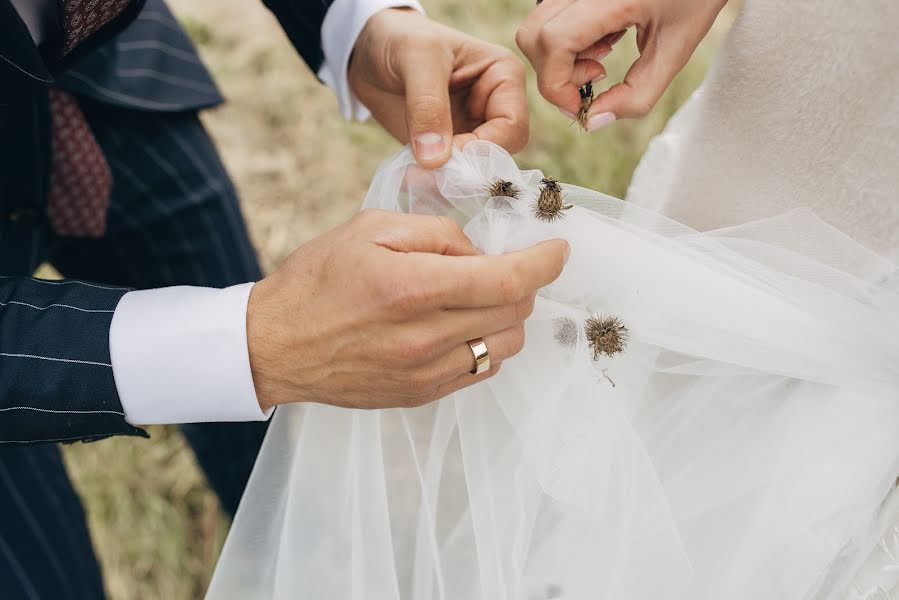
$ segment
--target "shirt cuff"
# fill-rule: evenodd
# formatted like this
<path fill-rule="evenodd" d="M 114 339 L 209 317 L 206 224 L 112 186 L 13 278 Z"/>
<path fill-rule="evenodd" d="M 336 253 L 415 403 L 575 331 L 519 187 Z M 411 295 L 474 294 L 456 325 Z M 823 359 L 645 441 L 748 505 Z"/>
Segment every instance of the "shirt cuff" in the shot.
<path fill-rule="evenodd" d="M 133 425 L 233 421 L 266 420 L 273 411 L 262 412 L 256 397 L 249 360 L 246 332 L 247 305 L 253 282 L 222 289 L 182 286 L 129 292 L 122 297 L 114 313 L 110 333 L 110 353 L 116 385 L 126 420 Z"/>
<path fill-rule="evenodd" d="M 324 59 L 317 76 L 335 92 L 341 113 L 345 119 L 367 120 L 371 113 L 358 99 L 350 88 L 347 75 L 349 61 L 357 39 L 369 18 L 379 11 L 389 8 L 412 8 L 424 14 L 422 6 L 415 0 L 335 0 L 328 9 L 320 30 Z"/>

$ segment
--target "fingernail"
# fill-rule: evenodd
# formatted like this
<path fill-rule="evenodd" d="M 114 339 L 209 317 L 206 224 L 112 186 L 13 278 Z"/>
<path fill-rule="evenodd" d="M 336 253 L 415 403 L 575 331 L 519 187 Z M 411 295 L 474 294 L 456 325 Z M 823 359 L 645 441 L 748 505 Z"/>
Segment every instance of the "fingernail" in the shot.
<path fill-rule="evenodd" d="M 616 114 L 609 112 L 603 112 L 595 115 L 588 120 L 586 128 L 588 132 L 594 131 L 611 123 L 616 120 Z"/>
<path fill-rule="evenodd" d="M 570 256 L 571 250 L 571 246 L 569 245 L 571 244 L 566 242 L 564 258 L 564 262 L 566 265 L 568 261 Z"/>
<path fill-rule="evenodd" d="M 593 83 L 597 83 L 603 80 L 607 77 L 607 74 L 603 73 L 597 76 L 592 82 Z"/>
<path fill-rule="evenodd" d="M 571 119 L 576 119 L 576 115 L 573 113 L 565 109 L 561 108 L 558 108 L 559 112 L 565 116 Z"/>
<path fill-rule="evenodd" d="M 445 152 L 447 144 L 446 138 L 442 135 L 435 132 L 427 132 L 415 136 L 413 140 L 413 145 L 416 156 L 420 159 L 425 160 L 431 160 L 442 156 Z"/>
<path fill-rule="evenodd" d="M 594 57 L 593 58 L 596 62 L 600 62 L 610 54 L 612 50 L 611 47 L 602 51 Z"/>

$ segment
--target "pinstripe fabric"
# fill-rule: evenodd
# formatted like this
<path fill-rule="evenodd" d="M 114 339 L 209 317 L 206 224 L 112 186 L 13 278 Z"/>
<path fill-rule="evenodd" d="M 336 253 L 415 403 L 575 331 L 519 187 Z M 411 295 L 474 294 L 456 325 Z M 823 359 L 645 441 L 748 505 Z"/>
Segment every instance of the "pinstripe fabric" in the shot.
<path fill-rule="evenodd" d="M 223 101 L 211 77 L 198 58 L 194 47 L 162 0 L 147 0 L 144 9 L 124 32 L 82 60 L 57 78 L 58 86 L 81 97 L 91 98 L 103 103 L 152 111 L 174 111 L 211 107 Z M 313 73 L 317 73 L 324 59 L 321 43 L 321 24 L 333 0 L 264 0 L 264 4 L 275 14 L 293 44 Z"/>
<path fill-rule="evenodd" d="M 209 107 L 222 103 L 222 98 L 210 75 L 201 62 L 193 45 L 162 0 L 148 0 L 140 14 L 127 29 L 57 77 L 56 85 L 82 98 L 88 98 L 107 104 L 149 111 L 171 112 Z"/>
<path fill-rule="evenodd" d="M 86 439 L 116 433 L 139 433 L 124 422 L 109 369 L 108 324 L 123 287 L 145 288 L 177 284 L 224 286 L 258 278 L 260 273 L 231 184 L 193 110 L 218 103 L 222 99 L 185 36 L 160 0 L 149 0 L 139 19 L 120 36 L 97 48 L 100 36 L 73 52 L 81 60 L 68 72 L 55 68 L 59 86 L 77 94 L 96 138 L 108 157 L 114 180 L 105 237 L 96 240 L 56 237 L 48 231 L 45 218 L 49 147 L 46 89 L 53 67 L 45 66 L 8 0 L 0 2 L 0 354 L 0 409 L 0 451 L 0 598 L 103 598 L 102 584 L 77 494 L 72 490 L 55 444 L 21 445 L 19 441 Z M 234 512 L 268 424 L 258 422 L 193 425 L 182 428 L 210 482 L 228 511 Z M 268 0 L 268 4 L 314 72 L 322 65 L 320 25 L 331 0 Z M 40 261 L 50 259 L 66 277 L 111 283 L 98 286 L 73 281 L 38 282 L 26 277 Z M 142 0 L 133 0 L 130 11 L 139 10 Z"/>
<path fill-rule="evenodd" d="M 102 287 L 75 281 L 45 282 L 28 278 L 4 277 L 0 279 L 0 445 L 24 444 L 36 441 L 67 441 L 73 439 L 96 439 L 114 434 L 140 435 L 140 431 L 125 422 L 116 391 L 109 354 L 108 333 L 114 308 L 126 289 L 114 287 Z"/>
<path fill-rule="evenodd" d="M 204 131 L 195 113 L 155 114 L 138 113 L 86 102 L 84 111 L 109 159 L 115 181 L 106 237 L 98 240 L 85 238 L 57 238 L 49 258 L 67 276 L 117 282 L 141 289 L 177 285 L 198 285 L 221 287 L 260 279 L 261 272 L 239 208 L 236 193 L 212 143 Z M 244 483 L 248 477 L 267 423 L 217 423 L 187 425 L 182 427 L 212 485 L 227 511 L 235 512 Z"/>
<path fill-rule="evenodd" d="M 68 481 L 58 447 L 54 445 L 0 449 L 0 509 L 4 517 L 0 520 L 0 599 L 92 600 L 103 598 L 103 587 L 99 568 L 91 546 L 81 503 Z"/>
<path fill-rule="evenodd" d="M 54 237 L 49 258 L 65 276 L 115 282 L 130 287 L 142 289 L 175 285 L 200 285 L 220 287 L 258 279 L 261 275 L 238 205 L 235 191 L 195 113 L 141 113 L 83 100 L 82 106 L 99 144 L 104 150 L 113 173 L 113 190 L 106 236 L 99 239 Z"/>
<path fill-rule="evenodd" d="M 0 311 L 27 311 L 48 318 L 57 312 L 105 321 L 122 291 L 117 285 L 140 288 L 180 284 L 224 286 L 260 278 L 260 271 L 238 205 L 235 191 L 195 113 L 147 114 L 106 106 L 85 99 L 84 111 L 101 146 L 109 157 L 114 181 L 106 236 L 99 239 L 54 237 L 48 240 L 46 257 L 66 276 L 117 283 L 97 287 L 71 282 L 38 283 L 26 278 L 15 281 L 37 294 L 28 300 L 1 300 Z M 102 598 L 100 579 L 78 498 L 68 481 L 55 445 L 0 447 L 0 547 L 0 598 Z M 266 422 L 201 424 L 182 428 L 223 507 L 233 515 L 265 432 Z M 99 363 L 109 362 L 101 355 L 87 355 L 77 358 Z M 104 368 L 77 363 L 78 368 Z M 59 296 L 64 290 L 72 295 L 64 299 Z M 7 417 L 0 411 L 0 424 Z"/>

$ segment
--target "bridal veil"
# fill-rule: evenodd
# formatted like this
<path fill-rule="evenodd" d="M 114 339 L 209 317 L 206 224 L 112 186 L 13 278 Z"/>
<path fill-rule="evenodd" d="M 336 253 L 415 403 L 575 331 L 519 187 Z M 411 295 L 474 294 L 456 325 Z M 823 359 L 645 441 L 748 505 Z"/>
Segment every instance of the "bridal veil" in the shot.
<path fill-rule="evenodd" d="M 278 408 L 208 592 L 207 599 L 458 600 L 831 599 L 841 595 L 883 534 L 899 463 L 899 279 L 896 266 L 803 210 L 731 228 L 699 233 L 650 211 L 586 189 L 563 184 L 564 200 L 575 206 L 550 223 L 534 217 L 533 206 L 543 173 L 520 170 L 505 151 L 487 142 L 471 142 L 437 172 L 419 170 L 407 148 L 380 167 L 365 201 L 365 207 L 451 216 L 487 254 L 515 250 L 551 237 L 568 239 L 572 253 L 562 276 L 539 294 L 522 353 L 504 363 L 498 376 L 420 409 L 356 411 L 311 403 Z M 595 357 L 583 328 L 587 318 L 615 316 L 628 328 L 630 342 L 621 354 Z M 488 197 L 487 187 L 498 177 L 521 188 L 520 198 Z"/>

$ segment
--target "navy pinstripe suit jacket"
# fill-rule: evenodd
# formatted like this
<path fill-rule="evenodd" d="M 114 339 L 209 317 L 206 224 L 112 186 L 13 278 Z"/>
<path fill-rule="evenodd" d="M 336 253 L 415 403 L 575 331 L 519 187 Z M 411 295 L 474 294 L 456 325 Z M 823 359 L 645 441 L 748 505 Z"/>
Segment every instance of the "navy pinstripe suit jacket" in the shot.
<path fill-rule="evenodd" d="M 223 100 L 184 32 L 175 23 L 162 0 L 133 0 L 124 13 L 85 42 L 62 62 L 50 62 L 53 40 L 38 49 L 9 0 L 0 0 L 0 444 L 14 444 L 97 439 L 118 434 L 144 435 L 125 421 L 112 373 L 108 340 L 113 311 L 127 289 L 110 285 L 67 280 L 48 282 L 29 277 L 44 258 L 47 239 L 46 207 L 50 165 L 50 119 L 46 92 L 55 85 L 98 103 L 145 111 L 186 111 L 212 106 Z M 320 28 L 331 0 L 265 0 L 266 6 L 275 13 L 293 44 L 315 73 L 323 62 Z"/>

